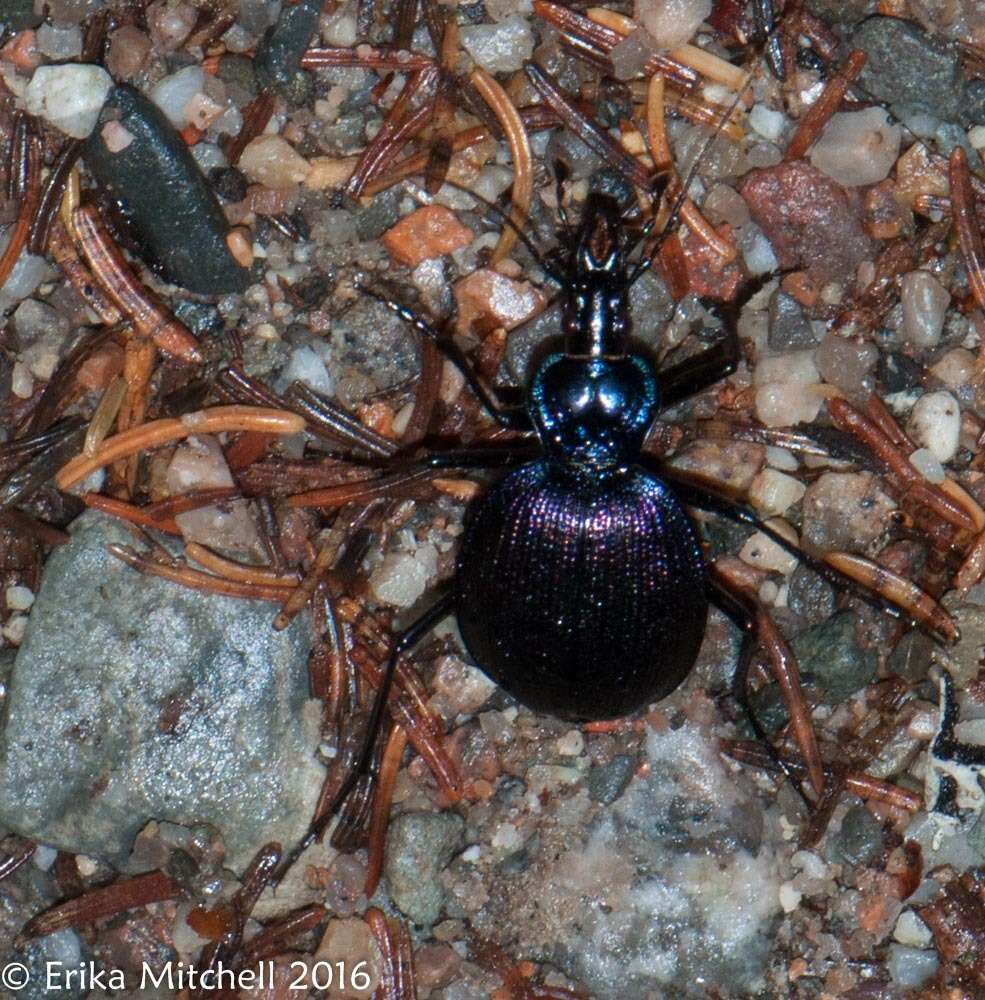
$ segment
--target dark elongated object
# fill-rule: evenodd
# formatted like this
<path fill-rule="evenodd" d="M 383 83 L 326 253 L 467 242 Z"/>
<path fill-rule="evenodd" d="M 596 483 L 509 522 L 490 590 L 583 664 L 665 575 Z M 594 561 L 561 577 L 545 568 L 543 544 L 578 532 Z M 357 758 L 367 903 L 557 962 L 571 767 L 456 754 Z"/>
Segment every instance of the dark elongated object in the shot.
<path fill-rule="evenodd" d="M 225 243 L 230 227 L 213 192 L 178 133 L 157 106 L 129 85 L 117 85 L 111 92 L 95 130 L 85 144 L 84 159 L 98 184 L 116 205 L 143 260 L 165 279 L 195 293 L 212 296 L 242 291 L 250 284 L 249 271 L 236 262 Z M 103 126 L 114 119 L 133 137 L 123 148 L 113 152 L 107 145 Z"/>
<path fill-rule="evenodd" d="M 268 29 L 259 43 L 254 60 L 254 66 L 261 89 L 274 91 L 293 103 L 304 103 L 312 89 L 311 77 L 301 66 L 301 59 L 314 37 L 323 5 L 321 0 L 303 0 L 295 5 L 285 5 L 275 25 Z"/>

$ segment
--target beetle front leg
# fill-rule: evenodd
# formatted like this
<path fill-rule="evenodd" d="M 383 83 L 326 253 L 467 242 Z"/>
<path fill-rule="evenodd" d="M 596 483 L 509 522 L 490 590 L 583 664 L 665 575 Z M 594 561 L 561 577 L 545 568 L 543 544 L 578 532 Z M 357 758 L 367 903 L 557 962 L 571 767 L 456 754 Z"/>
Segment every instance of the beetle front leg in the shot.
<path fill-rule="evenodd" d="M 462 374 L 470 388 L 493 419 L 504 428 L 523 431 L 532 429 L 526 405 L 513 405 L 504 401 L 495 387 L 487 386 L 480 378 L 462 351 L 452 338 L 442 333 L 426 320 L 404 305 L 361 284 L 357 283 L 356 288 L 385 306 L 403 320 L 411 325 L 423 336 L 434 344 Z"/>
<path fill-rule="evenodd" d="M 661 397 L 661 408 L 665 409 L 708 388 L 736 371 L 740 357 L 740 349 L 738 337 L 734 329 L 730 329 L 726 336 L 704 351 L 666 369 L 659 371 L 657 375 Z"/>

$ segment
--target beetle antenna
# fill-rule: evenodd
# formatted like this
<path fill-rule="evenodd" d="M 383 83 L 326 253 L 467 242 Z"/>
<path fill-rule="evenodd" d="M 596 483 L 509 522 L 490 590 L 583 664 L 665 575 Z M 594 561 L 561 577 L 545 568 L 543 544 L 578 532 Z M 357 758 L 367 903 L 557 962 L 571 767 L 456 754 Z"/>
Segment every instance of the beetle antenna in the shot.
<path fill-rule="evenodd" d="M 693 160 L 674 200 L 667 220 L 651 251 L 638 261 L 627 282 L 630 287 L 651 267 L 663 243 L 677 227 L 681 211 L 689 195 L 688 193 L 701 165 L 737 109 L 742 99 L 745 87 L 735 95 L 732 102 L 721 115 L 712 133 L 705 141 L 699 153 Z M 643 228 L 639 242 L 643 242 L 650 236 L 656 223 L 656 211 Z M 673 175 L 675 169 L 671 166 L 665 185 Z"/>

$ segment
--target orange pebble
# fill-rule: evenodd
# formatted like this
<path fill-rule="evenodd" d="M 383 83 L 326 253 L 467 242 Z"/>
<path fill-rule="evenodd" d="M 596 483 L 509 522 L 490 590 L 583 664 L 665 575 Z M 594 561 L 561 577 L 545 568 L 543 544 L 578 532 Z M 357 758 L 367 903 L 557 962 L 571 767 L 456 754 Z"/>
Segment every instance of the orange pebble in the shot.
<path fill-rule="evenodd" d="M 474 233 L 459 222 L 453 212 L 441 205 L 431 205 L 420 208 L 406 216 L 382 236 L 382 241 L 392 258 L 398 262 L 413 267 L 430 258 L 438 257 L 468 246 L 472 241 Z"/>

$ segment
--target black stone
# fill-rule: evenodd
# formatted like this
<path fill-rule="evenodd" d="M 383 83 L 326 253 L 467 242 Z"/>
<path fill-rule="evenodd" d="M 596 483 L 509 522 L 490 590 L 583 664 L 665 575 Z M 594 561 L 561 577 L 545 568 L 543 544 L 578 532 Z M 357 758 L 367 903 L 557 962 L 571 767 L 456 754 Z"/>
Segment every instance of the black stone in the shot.
<path fill-rule="evenodd" d="M 851 865 L 866 865 L 872 862 L 882 851 L 882 829 L 880 824 L 866 807 L 859 805 L 851 808 L 846 814 L 837 835 L 833 838 L 830 849 L 834 857 Z"/>
<path fill-rule="evenodd" d="M 609 805 L 621 796 L 632 779 L 636 764 L 632 757 L 625 755 L 617 755 L 609 763 L 591 768 L 586 779 L 586 787 L 591 799 L 603 805 Z"/>
<path fill-rule="evenodd" d="M 216 167 L 209 173 L 209 178 L 217 194 L 227 202 L 239 202 L 244 200 L 247 195 L 249 183 L 245 175 L 239 170 L 233 167 Z"/>
<path fill-rule="evenodd" d="M 768 342 L 771 349 L 778 351 L 793 350 L 814 347 L 817 341 L 813 327 L 799 303 L 792 297 L 778 289 L 770 298 L 768 316 Z"/>
<path fill-rule="evenodd" d="M 253 63 L 260 90 L 273 90 L 293 104 L 303 104 L 311 97 L 314 87 L 311 75 L 301 68 L 301 58 L 309 46 L 317 28 L 322 6 L 321 0 L 304 0 L 300 3 L 284 7 L 276 24 L 265 33 L 257 48 Z"/>
<path fill-rule="evenodd" d="M 143 260 L 167 280 L 201 295 L 220 295 L 244 290 L 249 284 L 249 272 L 235 261 L 225 241 L 230 227 L 212 189 L 179 135 L 158 107 L 131 86 L 119 85 L 113 88 L 101 114 L 101 122 L 116 119 L 134 138 L 122 151 L 110 152 L 102 137 L 102 130 L 98 125 L 86 143 L 84 154 L 86 163 L 105 195 L 114 201 Z"/>

